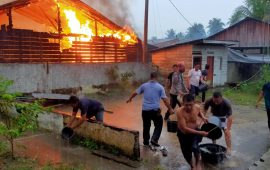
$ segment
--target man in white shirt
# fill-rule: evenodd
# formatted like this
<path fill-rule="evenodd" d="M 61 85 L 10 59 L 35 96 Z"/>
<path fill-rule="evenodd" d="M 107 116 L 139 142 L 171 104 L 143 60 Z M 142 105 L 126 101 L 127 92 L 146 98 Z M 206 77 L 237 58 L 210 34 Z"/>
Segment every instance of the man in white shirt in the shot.
<path fill-rule="evenodd" d="M 199 96 L 199 88 L 198 88 L 200 84 L 200 79 L 202 75 L 200 68 L 200 65 L 198 64 L 196 64 L 193 69 L 190 70 L 188 74 L 188 87 L 191 95 L 192 94 L 195 98 L 198 94 Z"/>

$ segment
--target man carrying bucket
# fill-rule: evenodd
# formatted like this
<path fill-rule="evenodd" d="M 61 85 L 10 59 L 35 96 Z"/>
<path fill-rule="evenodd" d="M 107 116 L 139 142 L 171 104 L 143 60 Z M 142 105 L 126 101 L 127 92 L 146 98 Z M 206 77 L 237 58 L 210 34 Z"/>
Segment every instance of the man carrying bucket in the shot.
<path fill-rule="evenodd" d="M 209 118 L 209 123 L 212 123 L 218 126 L 223 129 L 225 136 L 225 140 L 227 147 L 227 154 L 231 154 L 231 148 L 232 150 L 231 143 L 231 136 L 232 116 L 232 109 L 231 105 L 229 101 L 223 98 L 221 92 L 214 92 L 212 98 L 207 100 L 205 103 L 204 108 L 204 110 L 205 116 L 210 106 L 211 108 L 211 113 L 214 115 Z"/>
<path fill-rule="evenodd" d="M 177 134 L 180 144 L 183 155 L 186 161 L 188 162 L 192 169 L 199 170 L 201 169 L 201 158 L 200 153 L 199 146 L 198 146 L 202 139 L 202 136 L 207 136 L 209 132 L 201 131 L 200 132 L 199 127 L 202 121 L 206 122 L 207 120 L 201 112 L 200 110 L 201 110 L 199 105 L 195 104 L 194 100 L 194 96 L 190 94 L 187 94 L 183 96 L 183 107 L 177 110 L 178 130 Z M 195 161 L 191 158 L 193 157 L 192 153 L 194 154 L 195 160 Z"/>

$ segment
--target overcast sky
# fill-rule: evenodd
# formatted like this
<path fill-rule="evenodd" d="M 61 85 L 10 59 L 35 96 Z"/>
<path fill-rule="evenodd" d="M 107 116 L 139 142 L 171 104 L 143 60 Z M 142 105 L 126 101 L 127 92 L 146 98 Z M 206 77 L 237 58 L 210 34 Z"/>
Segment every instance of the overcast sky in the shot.
<path fill-rule="evenodd" d="M 244 0 L 172 0 L 172 1 L 185 17 L 192 23 L 202 23 L 206 28 L 208 24 L 208 21 L 214 17 L 219 18 L 226 24 L 231 15 L 236 7 L 240 5 L 244 4 Z M 170 3 L 169 0 L 150 0 L 149 9 L 149 39 L 153 36 L 163 37 L 168 29 L 172 28 L 178 31 L 185 32 L 190 25 L 184 20 L 176 10 Z M 131 11 L 133 15 L 134 19 L 134 27 L 142 33 L 143 32 L 144 12 L 144 6 L 145 0 L 131 0 Z"/>
<path fill-rule="evenodd" d="M 226 24 L 231 15 L 236 7 L 240 5 L 244 4 L 244 0 L 172 0 L 172 1 L 185 17 L 192 23 L 202 23 L 206 28 L 210 19 L 214 17 L 219 18 Z M 172 28 L 178 32 L 186 32 L 187 28 L 190 26 L 176 10 L 168 0 L 149 0 L 149 38 L 156 36 L 160 38 L 164 37 L 167 30 Z M 138 34 L 142 35 L 143 31 L 144 21 L 144 10 L 145 0 L 122 0 L 122 1 L 127 2 L 130 8 L 130 12 L 133 18 L 130 22 L 135 29 Z M 0 4 L 2 4 L 15 0 L 0 0 Z M 122 3 L 121 0 L 111 0 L 107 0 L 107 2 L 114 3 L 113 1 Z M 87 2 L 87 0 L 83 0 L 81 1 Z M 94 0 L 97 2 L 100 0 Z M 110 10 L 116 10 L 115 8 Z M 88 3 L 90 6 L 92 5 Z"/>

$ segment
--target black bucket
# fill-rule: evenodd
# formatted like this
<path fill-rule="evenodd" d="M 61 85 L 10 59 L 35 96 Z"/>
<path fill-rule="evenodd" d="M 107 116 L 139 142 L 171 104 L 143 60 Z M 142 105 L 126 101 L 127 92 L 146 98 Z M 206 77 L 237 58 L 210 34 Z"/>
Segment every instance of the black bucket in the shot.
<path fill-rule="evenodd" d="M 227 149 L 224 147 L 220 145 L 214 144 L 210 144 L 211 143 L 207 144 L 203 144 L 199 145 L 199 146 L 201 153 L 202 161 L 205 162 L 212 164 L 216 164 L 222 162 L 226 156 L 225 157 L 226 151 Z"/>
<path fill-rule="evenodd" d="M 169 120 L 167 122 L 167 131 L 172 133 L 176 133 L 177 131 L 177 121 L 173 121 Z"/>
<path fill-rule="evenodd" d="M 222 129 L 215 125 L 216 124 L 209 123 L 205 123 L 207 124 L 203 124 L 201 128 L 202 131 L 210 132 L 209 133 L 207 137 L 208 138 L 214 140 L 216 140 L 222 137 Z"/>
<path fill-rule="evenodd" d="M 62 129 L 62 131 L 61 135 L 63 139 L 67 140 L 71 140 L 74 135 L 74 132 L 72 128 L 66 127 Z"/>

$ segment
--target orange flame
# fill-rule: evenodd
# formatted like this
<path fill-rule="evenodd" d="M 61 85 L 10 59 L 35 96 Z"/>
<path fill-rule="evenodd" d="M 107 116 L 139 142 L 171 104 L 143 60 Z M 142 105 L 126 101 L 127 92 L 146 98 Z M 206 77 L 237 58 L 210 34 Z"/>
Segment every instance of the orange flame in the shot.
<path fill-rule="evenodd" d="M 129 27 L 125 27 L 121 30 L 111 30 L 107 28 L 98 28 L 98 35 L 93 35 L 93 30 L 95 30 L 94 24 L 89 21 L 81 12 L 73 8 L 65 6 L 61 4 L 60 5 L 60 9 L 64 15 L 67 22 L 67 26 L 68 28 L 63 31 L 66 34 L 79 34 L 79 40 L 74 37 L 68 37 L 68 40 L 70 45 L 64 45 L 67 47 L 71 47 L 73 41 L 83 41 L 88 42 L 86 41 L 91 41 L 93 36 L 108 37 L 113 37 L 122 41 L 123 43 L 128 44 L 134 44 L 138 42 L 137 37 L 135 33 Z"/>
<path fill-rule="evenodd" d="M 64 10 L 64 15 L 65 13 L 66 18 L 68 21 L 68 25 L 70 29 L 71 32 L 70 33 L 78 34 L 82 34 L 86 36 L 80 36 L 80 41 L 90 41 L 92 36 L 93 36 L 93 33 L 89 26 L 90 23 L 87 19 L 85 24 L 81 24 L 77 17 L 76 16 L 76 12 L 71 10 Z M 77 40 L 73 37 L 69 37 L 70 42 L 71 41 L 74 41 Z"/>

